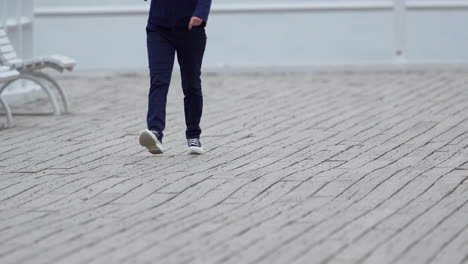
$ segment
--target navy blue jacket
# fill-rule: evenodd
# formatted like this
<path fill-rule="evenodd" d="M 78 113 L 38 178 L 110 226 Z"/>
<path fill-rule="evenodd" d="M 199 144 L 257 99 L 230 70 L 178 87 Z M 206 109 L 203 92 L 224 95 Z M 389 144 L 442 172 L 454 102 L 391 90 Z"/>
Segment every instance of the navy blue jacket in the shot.
<path fill-rule="evenodd" d="M 202 19 L 203 23 L 202 26 L 205 26 L 208 20 L 211 4 L 211 0 L 152 0 L 151 3 L 150 12 L 148 22 L 149 25 L 161 26 L 170 28 L 181 27 L 188 27 L 191 17 L 194 16 Z"/>

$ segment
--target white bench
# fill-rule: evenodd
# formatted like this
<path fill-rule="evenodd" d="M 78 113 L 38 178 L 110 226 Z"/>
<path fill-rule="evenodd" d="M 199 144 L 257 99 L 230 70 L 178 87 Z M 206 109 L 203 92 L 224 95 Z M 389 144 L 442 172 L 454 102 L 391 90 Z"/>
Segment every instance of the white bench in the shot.
<path fill-rule="evenodd" d="M 12 70 L 8 67 L 2 66 L 0 66 L 0 84 L 4 82 L 6 82 L 18 79 L 20 74 L 16 70 Z M 9 106 L 6 101 L 2 98 L 1 93 L 0 96 L 0 105 L 2 105 L 5 111 L 7 120 L 6 127 L 11 127 L 12 123 L 12 115 Z"/>
<path fill-rule="evenodd" d="M 68 113 L 70 109 L 69 101 L 64 90 L 55 79 L 40 70 L 48 68 L 62 72 L 65 70 L 72 71 L 76 64 L 75 60 L 62 55 L 54 55 L 46 57 L 40 57 L 29 60 L 23 60 L 17 57 L 17 55 L 8 37 L 5 27 L 0 24 L 0 65 L 6 66 L 19 72 L 20 74 L 19 78 L 29 80 L 39 85 L 48 95 L 52 105 L 54 114 L 60 114 L 60 108 L 55 97 L 54 93 L 50 90 L 49 85 L 56 88 L 62 100 L 64 113 Z M 14 80 L 10 80 L 0 87 L 0 95 L 7 86 L 11 84 Z"/>

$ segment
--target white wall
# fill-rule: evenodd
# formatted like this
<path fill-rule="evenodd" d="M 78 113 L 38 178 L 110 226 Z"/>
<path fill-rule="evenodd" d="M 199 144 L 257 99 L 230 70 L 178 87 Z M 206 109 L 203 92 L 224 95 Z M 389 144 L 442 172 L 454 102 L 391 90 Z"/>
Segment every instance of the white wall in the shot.
<path fill-rule="evenodd" d="M 444 64 L 449 63 L 468 64 L 468 0 L 453 1 L 447 0 L 430 1 L 420 0 L 406 1 L 402 0 L 372 1 L 304 1 L 298 2 L 284 1 L 241 2 L 237 4 L 215 1 L 207 30 L 208 38 L 208 46 L 204 63 L 206 67 L 289 67 L 343 65 L 392 65 L 396 63 L 419 64 Z M 34 50 L 35 55 L 43 54 L 60 53 L 77 58 L 80 69 L 101 68 L 146 68 L 145 29 L 148 5 L 141 1 L 138 5 L 74 6 L 49 6 L 36 9 L 36 16 L 34 36 L 36 44 Z M 395 12 L 395 3 L 400 5 L 402 12 Z M 405 16 L 405 2 L 408 6 L 408 12 Z M 402 56 L 396 56 L 398 50 L 402 50 Z"/>

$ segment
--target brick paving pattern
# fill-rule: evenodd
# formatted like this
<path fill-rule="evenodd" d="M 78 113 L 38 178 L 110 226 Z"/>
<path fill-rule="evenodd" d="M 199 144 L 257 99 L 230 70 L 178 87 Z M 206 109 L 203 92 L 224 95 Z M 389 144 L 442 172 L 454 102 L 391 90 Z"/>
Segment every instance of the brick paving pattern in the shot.
<path fill-rule="evenodd" d="M 73 113 L 62 116 L 47 115 L 51 108 L 44 100 L 13 108 L 15 128 L 0 130 L 0 263 L 306 263 L 468 263 L 468 72 L 463 70 L 389 72 L 215 73 L 204 74 L 205 109 L 202 124 L 202 141 L 207 152 L 201 156 L 186 155 L 182 95 L 178 76 L 174 77 L 169 97 L 164 155 L 151 155 L 138 145 L 137 135 L 145 126 L 148 78 L 143 75 L 125 74 L 96 77 L 66 77 L 61 80 L 71 98 Z"/>

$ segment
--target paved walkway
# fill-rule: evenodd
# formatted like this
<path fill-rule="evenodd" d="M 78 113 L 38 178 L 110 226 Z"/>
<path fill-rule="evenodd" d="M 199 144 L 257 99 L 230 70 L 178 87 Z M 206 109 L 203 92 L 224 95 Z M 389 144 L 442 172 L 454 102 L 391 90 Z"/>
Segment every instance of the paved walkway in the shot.
<path fill-rule="evenodd" d="M 204 156 L 185 155 L 184 125 L 181 90 L 178 77 L 174 77 L 169 97 L 165 143 L 168 150 L 164 155 L 151 155 L 138 145 L 137 135 L 145 125 L 147 77 L 129 74 L 105 77 L 69 77 L 62 80 L 72 99 L 74 113 L 64 116 L 38 115 L 15 115 L 15 128 L 0 131 L 0 263 L 248 263 L 468 263 L 468 71 L 401 72 L 352 73 L 347 72 L 236 74 L 206 74 L 204 81 L 205 104 L 202 141 L 207 151 Z M 51 111 L 45 100 L 30 106 L 13 108 L 15 112 L 29 113 L 34 107 L 41 112 Z"/>

